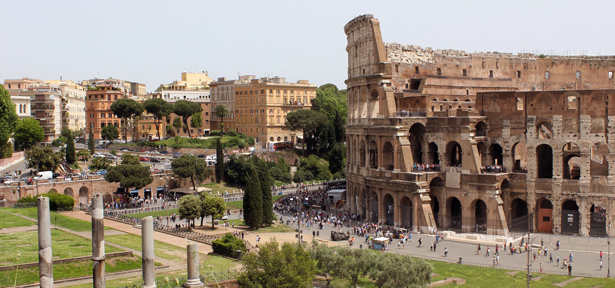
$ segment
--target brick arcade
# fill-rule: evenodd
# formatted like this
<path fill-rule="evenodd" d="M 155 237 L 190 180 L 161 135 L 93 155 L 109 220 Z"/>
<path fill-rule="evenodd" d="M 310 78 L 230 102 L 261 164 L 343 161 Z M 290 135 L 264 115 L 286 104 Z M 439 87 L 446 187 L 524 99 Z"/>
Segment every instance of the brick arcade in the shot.
<path fill-rule="evenodd" d="M 363 15 L 352 20 L 344 27 L 347 36 L 348 68 L 347 180 L 348 186 L 346 209 L 374 222 L 426 231 L 434 226 L 438 229 L 506 235 L 511 231 L 534 231 L 557 234 L 606 235 L 613 215 L 609 215 L 615 194 L 615 168 L 613 164 L 615 147 L 615 57 L 562 56 L 498 53 L 470 53 L 454 50 L 437 50 L 410 45 L 388 44 L 382 41 L 379 21 L 371 15 Z"/>

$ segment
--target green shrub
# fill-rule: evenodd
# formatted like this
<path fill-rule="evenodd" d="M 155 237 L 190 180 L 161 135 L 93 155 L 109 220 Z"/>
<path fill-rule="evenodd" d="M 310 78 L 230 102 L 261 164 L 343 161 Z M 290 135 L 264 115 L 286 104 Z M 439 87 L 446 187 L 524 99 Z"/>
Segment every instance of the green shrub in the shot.
<path fill-rule="evenodd" d="M 212 130 L 211 129 L 209 137 L 210 136 L 220 136 L 220 130 Z"/>
<path fill-rule="evenodd" d="M 213 252 L 221 255 L 236 258 L 241 255 L 238 255 L 237 250 L 245 252 L 246 248 L 245 247 L 245 243 L 241 240 L 237 238 L 231 233 L 226 233 L 222 238 L 214 240 L 212 243 Z"/>
<path fill-rule="evenodd" d="M 46 193 L 38 196 L 48 197 L 50 204 L 50 211 L 69 211 L 73 210 L 75 201 L 73 197 L 67 195 L 56 193 Z M 37 201 L 37 197 L 29 196 L 25 196 L 18 200 L 18 204 L 22 204 L 15 207 L 18 208 L 33 207 Z"/>
<path fill-rule="evenodd" d="M 231 129 L 229 130 L 225 133 L 225 134 L 229 136 L 237 136 L 238 134 L 235 129 Z"/>

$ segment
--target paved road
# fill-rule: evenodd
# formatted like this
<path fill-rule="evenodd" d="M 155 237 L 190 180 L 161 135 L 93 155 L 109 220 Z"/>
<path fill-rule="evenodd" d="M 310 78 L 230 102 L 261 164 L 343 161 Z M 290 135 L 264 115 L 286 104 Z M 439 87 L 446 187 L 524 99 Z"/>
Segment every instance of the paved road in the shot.
<path fill-rule="evenodd" d="M 537 256 L 536 260 L 531 259 L 532 271 L 538 271 L 542 261 L 544 271 L 550 273 L 564 274 L 568 271 L 560 268 L 564 259 L 568 257 L 571 251 L 573 255 L 573 275 L 585 274 L 582 276 L 607 277 L 608 257 L 607 252 L 608 248 L 606 238 L 601 238 L 570 236 L 562 236 L 546 234 L 532 234 L 532 238 L 536 237 L 533 243 L 538 246 L 542 237 L 549 253 L 553 253 L 553 263 L 549 263 L 549 256 Z M 411 242 L 406 243 L 405 247 L 397 248 L 398 239 L 394 239 L 392 245 L 389 246 L 389 251 L 392 252 L 450 262 L 457 262 L 461 256 L 464 264 L 474 264 L 482 266 L 493 266 L 494 246 L 490 246 L 491 256 L 486 256 L 485 252 L 488 245 L 481 245 L 483 252 L 478 256 L 476 252 L 477 244 L 471 243 L 461 239 L 456 240 L 446 239 L 436 244 L 436 251 L 430 251 L 430 243 L 435 241 L 435 237 L 430 235 L 413 233 Z M 510 269 L 527 269 L 527 253 L 515 254 L 505 253 L 500 245 L 500 267 Z M 326 224 L 322 230 L 314 226 L 308 228 L 303 226 L 304 241 L 311 241 L 313 231 L 318 231 L 321 239 L 330 240 L 330 233 L 336 228 L 331 224 Z M 364 249 L 367 245 L 365 239 L 354 234 L 356 242 L 353 248 L 358 248 L 362 243 Z M 603 270 L 599 269 L 600 258 L 599 253 L 602 249 L 603 253 Z M 423 239 L 423 247 L 418 247 L 418 238 Z M 560 250 L 556 250 L 556 240 L 560 240 Z M 560 267 L 555 263 L 558 256 L 560 257 Z M 448 251 L 448 257 L 443 256 L 445 247 Z M 348 231 L 352 229 L 345 226 L 341 231 Z M 278 214 L 278 220 L 281 215 L 287 220 L 288 215 Z M 298 224 L 288 226 L 296 230 Z M 615 255 L 613 256 L 613 265 L 615 265 Z M 518 243 L 514 243 L 514 247 L 518 247 Z M 531 251 L 536 252 L 537 248 Z"/>

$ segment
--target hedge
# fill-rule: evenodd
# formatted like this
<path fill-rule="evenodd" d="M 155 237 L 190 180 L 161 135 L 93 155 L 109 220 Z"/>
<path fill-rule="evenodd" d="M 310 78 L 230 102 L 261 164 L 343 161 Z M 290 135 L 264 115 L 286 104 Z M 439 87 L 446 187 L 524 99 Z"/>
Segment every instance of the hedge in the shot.
<path fill-rule="evenodd" d="M 226 233 L 222 238 L 214 240 L 212 243 L 212 246 L 214 253 L 221 255 L 230 257 L 235 258 L 239 258 L 242 254 L 237 252 L 239 249 L 242 253 L 246 251 L 245 243 L 241 240 L 237 238 L 231 233 Z"/>
<path fill-rule="evenodd" d="M 72 211 L 74 207 L 75 200 L 72 196 L 56 193 L 46 193 L 38 196 L 49 197 L 50 207 L 50 211 Z M 35 205 L 27 203 L 36 203 L 37 197 L 30 196 L 28 195 L 18 200 L 18 204 L 22 204 L 14 206 L 17 208 L 24 207 L 31 207 Z"/>

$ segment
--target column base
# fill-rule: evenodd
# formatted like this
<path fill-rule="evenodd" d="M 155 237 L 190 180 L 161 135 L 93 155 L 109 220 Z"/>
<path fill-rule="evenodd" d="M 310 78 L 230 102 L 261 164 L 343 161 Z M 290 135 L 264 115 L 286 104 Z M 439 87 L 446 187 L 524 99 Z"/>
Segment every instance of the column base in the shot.
<path fill-rule="evenodd" d="M 186 283 L 181 286 L 184 288 L 202 288 L 206 286 L 199 280 L 201 279 L 189 279 Z"/>
<path fill-rule="evenodd" d="M 156 288 L 156 284 L 151 284 L 153 285 L 143 285 L 140 287 L 145 288 Z"/>

